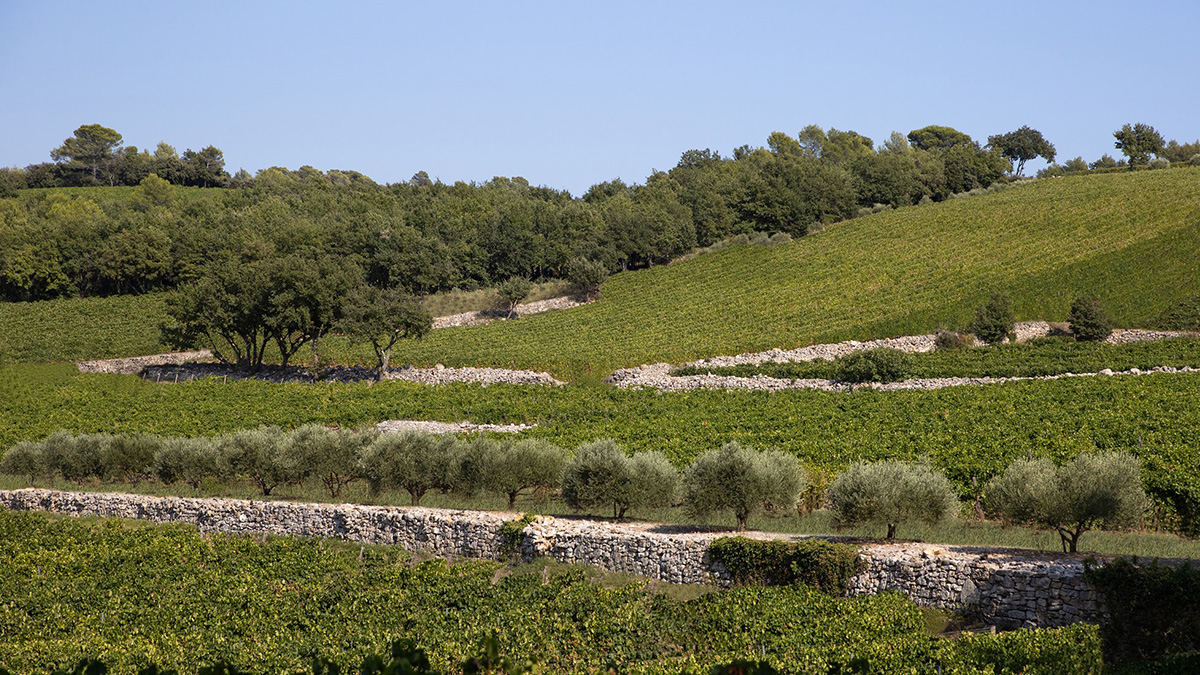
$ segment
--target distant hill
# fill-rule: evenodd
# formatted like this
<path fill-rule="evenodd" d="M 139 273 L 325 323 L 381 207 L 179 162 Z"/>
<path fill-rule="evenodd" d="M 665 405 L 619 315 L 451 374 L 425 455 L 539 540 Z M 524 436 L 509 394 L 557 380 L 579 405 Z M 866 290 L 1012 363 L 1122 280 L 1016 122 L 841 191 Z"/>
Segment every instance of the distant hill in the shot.
<path fill-rule="evenodd" d="M 1200 290 L 1200 168 L 1080 176 L 1045 180 L 984 195 L 886 212 L 834 225 L 819 233 L 777 246 L 738 246 L 678 263 L 615 275 L 605 286 L 602 300 L 590 306 L 483 326 L 437 330 L 419 343 L 400 345 L 392 363 L 533 367 L 580 379 L 598 378 L 616 368 L 659 361 L 679 362 L 708 356 L 824 342 L 930 332 L 940 326 L 962 326 L 970 320 L 973 309 L 996 289 L 1010 293 L 1019 320 L 1063 320 L 1076 294 L 1098 295 L 1119 326 L 1147 326 L 1170 305 Z M 117 298 L 0 305 L 0 361 L 53 360 L 125 355 L 160 348 L 153 335 L 161 317 L 161 300 Z M 365 352 L 350 353 L 332 340 L 325 343 L 337 360 L 368 360 Z M 90 312 L 97 320 L 72 323 Z"/>
<path fill-rule="evenodd" d="M 939 326 L 960 326 L 970 321 L 974 308 L 996 289 L 1011 295 L 1018 320 L 1064 320 L 1074 296 L 1086 293 L 1100 298 L 1118 326 L 1147 326 L 1170 305 L 1200 290 L 1200 169 L 1179 170 L 1092 175 L 1046 180 L 976 197 L 896 210 L 845 222 L 788 244 L 770 247 L 740 246 L 678 263 L 614 276 L 605 287 L 603 300 L 591 306 L 487 326 L 437 331 L 418 344 L 404 345 L 393 361 L 456 365 L 490 364 L 541 368 L 576 377 L 604 374 L 615 368 L 659 361 L 677 362 L 709 356 L 825 342 L 931 332 Z"/>

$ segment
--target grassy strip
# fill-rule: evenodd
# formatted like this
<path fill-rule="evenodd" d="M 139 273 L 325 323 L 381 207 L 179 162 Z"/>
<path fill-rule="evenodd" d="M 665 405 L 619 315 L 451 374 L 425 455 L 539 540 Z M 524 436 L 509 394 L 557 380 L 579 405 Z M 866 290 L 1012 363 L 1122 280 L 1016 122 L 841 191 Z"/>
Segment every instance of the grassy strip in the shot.
<path fill-rule="evenodd" d="M 1099 666 L 1099 639 L 1093 626 L 959 641 L 928 637 L 922 612 L 899 593 L 837 600 L 805 587 L 745 588 L 707 594 L 684 603 L 648 591 L 639 583 L 610 589 L 588 582 L 578 570 L 559 575 L 501 574 L 499 564 L 427 562 L 413 567 L 404 552 L 321 541 L 198 534 L 184 527 L 129 528 L 111 520 L 94 523 L 50 520 L 40 515 L 0 513 L 0 543 L 8 558 L 0 573 L 0 633 L 5 634 L 4 667 L 27 673 L 92 655 L 119 672 L 132 671 L 152 662 L 191 674 L 199 664 L 225 659 L 266 672 L 294 672 L 305 668 L 314 653 L 347 665 L 397 638 L 413 638 L 427 649 L 434 668 L 449 669 L 474 653 L 481 638 L 494 632 L 510 654 L 535 656 L 548 672 L 595 672 L 614 662 L 633 673 L 705 672 L 714 664 L 741 658 L 770 660 L 786 671 L 828 672 L 861 658 L 887 673 L 932 672 L 938 666 L 995 664 L 1029 673 L 1090 672 Z"/>
<path fill-rule="evenodd" d="M 907 378 L 989 377 L 1033 377 L 1073 373 L 1090 373 L 1108 369 L 1123 371 L 1135 368 L 1146 370 L 1159 366 L 1200 366 L 1200 338 L 1189 337 L 1125 344 L 1111 344 L 1080 342 L 1059 338 L 1044 338 L 1027 343 L 986 346 L 954 351 L 937 351 L 908 355 Z M 692 375 L 709 373 L 717 375 L 748 377 L 759 375 L 777 378 L 837 379 L 839 361 L 819 359 L 808 362 L 751 364 L 727 367 L 689 366 L 673 370 L 672 375 Z"/>

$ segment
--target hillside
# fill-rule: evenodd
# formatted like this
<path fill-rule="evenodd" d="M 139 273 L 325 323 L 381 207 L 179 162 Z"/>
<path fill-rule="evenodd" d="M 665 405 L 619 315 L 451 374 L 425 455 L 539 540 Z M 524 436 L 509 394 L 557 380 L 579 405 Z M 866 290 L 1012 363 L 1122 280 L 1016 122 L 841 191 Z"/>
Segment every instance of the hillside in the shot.
<path fill-rule="evenodd" d="M 825 342 L 929 332 L 941 325 L 960 325 L 970 320 L 972 309 L 994 290 L 1004 290 L 1012 296 L 1018 320 L 1064 320 L 1071 301 L 1078 293 L 1100 296 L 1118 325 L 1145 326 L 1171 304 L 1200 290 L 1200 169 L 1083 176 L 1044 181 L 983 196 L 897 210 L 843 223 L 786 245 L 771 247 L 745 246 L 672 265 L 614 276 L 604 289 L 604 299 L 593 306 L 509 323 L 435 333 L 418 345 L 406 345 L 396 361 L 455 364 L 512 364 L 524 367 L 545 367 L 562 374 L 604 373 L 618 367 Z"/>
<path fill-rule="evenodd" d="M 679 362 L 713 355 L 923 332 L 968 322 L 973 308 L 995 289 L 1011 294 L 1019 320 L 1063 320 L 1072 299 L 1080 293 L 1101 297 L 1118 325 L 1145 326 L 1174 302 L 1200 291 L 1200 169 L 1180 170 L 1090 175 L 1049 180 L 976 197 L 890 211 L 832 226 L 824 231 L 778 247 L 740 246 L 675 264 L 615 275 L 605 287 L 603 300 L 591 306 L 504 323 L 437 331 L 419 343 L 400 345 L 393 363 L 501 366 L 544 369 L 578 379 L 598 378 L 615 368 L 659 361 Z M 160 322 L 155 303 L 130 303 L 118 330 L 144 335 Z M 105 345 L 104 327 L 79 326 L 88 336 L 77 343 Z M 0 323 L 19 331 L 26 327 L 8 317 L 25 307 L 0 307 Z M 367 353 L 350 353 L 329 341 L 337 360 L 366 360 Z M 61 351 L 59 358 L 92 356 L 81 349 Z M 149 344 L 143 337 L 129 345 Z M 9 335 L 11 344 L 25 340 Z"/>

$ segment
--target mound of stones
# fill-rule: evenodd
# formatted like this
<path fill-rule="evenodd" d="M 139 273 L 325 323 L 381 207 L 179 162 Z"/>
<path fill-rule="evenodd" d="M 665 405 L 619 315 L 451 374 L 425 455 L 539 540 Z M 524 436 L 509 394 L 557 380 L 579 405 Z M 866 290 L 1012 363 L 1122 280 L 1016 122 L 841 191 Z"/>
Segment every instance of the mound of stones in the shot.
<path fill-rule="evenodd" d="M 433 329 L 443 328 L 478 325 L 506 319 L 509 315 L 506 310 L 494 309 L 470 312 L 434 318 Z M 514 311 L 515 317 L 520 317 L 552 311 L 571 308 L 586 304 L 576 300 L 570 295 L 517 305 Z"/>
<path fill-rule="evenodd" d="M 977 385 L 1035 379 L 1053 379 L 1117 375 L 1142 375 L 1152 373 L 1182 373 L 1199 372 L 1194 368 L 1157 367 L 1146 371 L 1135 369 L 1118 372 L 1106 369 L 1096 373 L 1069 373 L 1042 377 L 924 378 L 884 384 L 872 383 L 855 385 L 823 379 L 783 379 L 761 375 L 742 377 L 707 374 L 672 376 L 671 372 L 676 366 L 664 362 L 614 371 L 607 381 L 621 388 L 653 388 L 665 391 L 681 391 L 693 389 L 733 389 L 759 391 L 779 391 L 791 389 L 814 389 L 838 392 L 864 388 L 871 388 L 883 391 L 936 389 L 952 386 Z M 775 349 L 762 352 L 713 357 L 683 364 L 702 368 L 813 361 L 819 359 L 832 360 L 855 352 L 879 348 L 891 348 L 910 353 L 932 352 L 936 345 L 936 335 L 919 335 L 864 341 L 848 341 L 830 344 L 820 344 L 789 350 Z M 1193 335 L 1189 333 L 1136 329 L 1116 329 L 1106 341 L 1113 344 L 1123 344 Z M 1018 323 L 1015 328 L 1018 342 L 1064 332 L 1064 325 L 1038 321 Z"/>
<path fill-rule="evenodd" d="M 417 431 L 433 434 L 452 434 L 486 432 L 509 433 L 519 433 L 533 428 L 538 425 L 512 424 L 477 424 L 465 421 L 455 423 L 415 420 L 387 420 L 376 425 L 376 429 L 385 433 L 399 433 L 407 431 Z"/>

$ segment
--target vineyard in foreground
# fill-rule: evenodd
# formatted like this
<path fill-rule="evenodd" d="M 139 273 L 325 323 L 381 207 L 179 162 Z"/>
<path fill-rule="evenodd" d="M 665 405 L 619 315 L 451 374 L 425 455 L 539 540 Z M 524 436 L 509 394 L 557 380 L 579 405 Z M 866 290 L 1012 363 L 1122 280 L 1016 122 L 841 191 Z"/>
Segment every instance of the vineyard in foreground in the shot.
<path fill-rule="evenodd" d="M 130 672 L 152 663 L 190 673 L 200 664 L 225 659 L 260 672 L 301 671 L 316 653 L 347 666 L 396 639 L 408 637 L 425 647 L 435 668 L 449 671 L 474 654 L 481 639 L 494 633 L 512 654 L 536 657 L 548 672 L 597 672 L 612 663 L 631 673 L 705 672 L 710 666 L 738 659 L 764 660 L 786 672 L 987 673 L 1099 673 L 1101 641 L 1094 626 L 948 639 L 928 636 L 921 611 L 899 594 L 835 600 L 807 587 L 742 588 L 708 593 L 682 603 L 638 582 L 608 588 L 588 581 L 581 570 L 554 575 L 510 574 L 497 563 L 413 563 L 396 549 L 351 547 L 331 542 L 197 534 L 183 527 L 132 527 L 119 522 L 54 521 L 43 516 L 0 512 L 0 542 L 9 560 L 0 572 L 1 663 L 17 672 L 31 672 L 93 656 L 110 664 L 116 672 Z"/>

